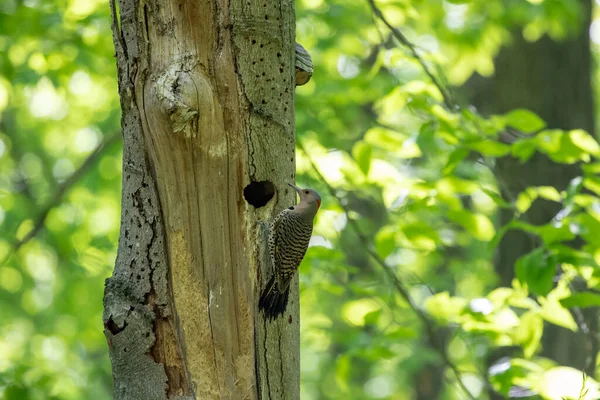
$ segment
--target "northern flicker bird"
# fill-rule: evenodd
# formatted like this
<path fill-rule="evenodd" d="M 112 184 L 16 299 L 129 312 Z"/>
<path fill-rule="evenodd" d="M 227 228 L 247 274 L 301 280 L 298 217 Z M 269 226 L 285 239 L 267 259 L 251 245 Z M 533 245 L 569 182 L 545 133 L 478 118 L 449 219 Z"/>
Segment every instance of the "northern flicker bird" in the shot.
<path fill-rule="evenodd" d="M 269 251 L 274 269 L 274 273 L 261 294 L 259 300 L 259 309 L 270 319 L 276 318 L 284 313 L 288 302 L 290 283 L 300 264 L 306 252 L 312 233 L 314 218 L 321 204 L 320 194 L 311 189 L 302 189 L 292 184 L 288 184 L 298 193 L 300 200 L 299 204 L 285 209 L 278 214 L 269 226 Z"/>

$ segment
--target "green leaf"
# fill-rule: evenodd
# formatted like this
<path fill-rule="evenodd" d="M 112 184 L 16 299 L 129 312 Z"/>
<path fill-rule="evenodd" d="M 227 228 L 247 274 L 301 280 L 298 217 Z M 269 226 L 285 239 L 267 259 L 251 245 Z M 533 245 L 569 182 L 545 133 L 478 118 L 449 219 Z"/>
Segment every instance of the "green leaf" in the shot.
<path fill-rule="evenodd" d="M 600 146 L 596 140 L 584 130 L 578 129 L 569 132 L 569 136 L 573 144 L 586 152 L 596 156 L 600 155 Z"/>
<path fill-rule="evenodd" d="M 541 343 L 541 339 L 543 332 L 543 320 L 537 311 L 529 311 L 521 315 L 520 322 L 515 331 L 515 342 L 522 345 L 525 357 L 529 359 L 534 355 L 539 348 Z"/>
<path fill-rule="evenodd" d="M 539 197 L 552 201 L 556 202 L 560 202 L 561 200 L 561 196 L 557 189 L 551 186 L 539 186 L 536 188 L 537 194 L 538 192 Z"/>
<path fill-rule="evenodd" d="M 586 176 L 583 180 L 583 186 L 597 195 L 600 195 L 600 180 L 598 177 L 592 176 Z"/>
<path fill-rule="evenodd" d="M 470 151 L 467 149 L 462 147 L 453 151 L 450 155 L 447 162 L 442 171 L 443 174 L 446 175 L 451 174 L 460 163 L 469 155 Z"/>
<path fill-rule="evenodd" d="M 433 251 L 441 241 L 439 237 L 439 232 L 431 226 L 424 222 L 416 222 L 402 226 L 402 232 L 406 237 L 407 240 L 416 248 Z"/>
<path fill-rule="evenodd" d="M 517 279 L 528 286 L 529 290 L 533 293 L 544 296 L 548 294 L 552 289 L 554 285 L 554 278 L 556 274 L 556 265 L 553 259 L 549 256 L 544 248 L 539 248 L 519 258 L 516 263 L 515 270 Z"/>
<path fill-rule="evenodd" d="M 585 164 L 581 165 L 582 170 L 583 170 L 586 175 L 599 175 L 600 173 L 600 162 L 595 162 L 593 163 Z"/>
<path fill-rule="evenodd" d="M 515 157 L 519 158 L 520 162 L 525 162 L 531 158 L 535 153 L 537 149 L 537 140 L 534 138 L 528 138 L 526 139 L 522 139 L 515 142 L 511 147 L 511 154 Z"/>
<path fill-rule="evenodd" d="M 354 146 L 352 150 L 352 154 L 354 159 L 363 173 L 367 176 L 371 165 L 372 153 L 372 146 L 364 141 L 358 141 Z"/>
<path fill-rule="evenodd" d="M 576 323 L 573 318 L 570 312 L 564 307 L 561 304 L 558 300 L 539 297 L 538 300 L 542 306 L 541 313 L 542 317 L 547 321 L 552 323 L 558 326 L 562 326 L 575 332 L 578 328 Z"/>
<path fill-rule="evenodd" d="M 499 194 L 492 190 L 484 187 L 483 188 L 482 186 L 481 191 L 491 198 L 494 203 L 499 207 L 504 208 L 512 208 L 512 205 L 504 200 Z"/>
<path fill-rule="evenodd" d="M 370 144 L 374 146 L 394 152 L 401 148 L 405 140 L 405 138 L 397 132 L 392 130 L 381 127 L 373 127 L 366 132 L 364 138 L 365 143 Z"/>
<path fill-rule="evenodd" d="M 566 164 L 572 164 L 581 161 L 589 161 L 590 157 L 588 152 L 574 144 L 569 133 L 556 129 L 551 130 L 545 130 L 541 132 L 535 137 L 537 144 L 539 150 L 547 155 L 555 162 Z"/>
<path fill-rule="evenodd" d="M 450 175 L 439 179 L 436 183 L 436 189 L 439 191 L 440 195 L 447 195 L 456 196 L 457 193 L 471 194 L 475 192 L 479 189 L 479 182 L 474 181 L 460 178 L 455 175 Z"/>
<path fill-rule="evenodd" d="M 513 230 L 520 230 L 524 232 L 529 233 L 533 235 L 537 235 L 539 228 L 531 224 L 522 221 L 516 220 L 512 220 L 500 228 L 490 244 L 491 248 L 496 248 L 499 244 L 503 237 L 508 231 Z"/>
<path fill-rule="evenodd" d="M 337 385 L 342 392 L 348 392 L 349 388 L 348 384 L 351 367 L 351 356 L 346 354 L 340 356 L 337 360 L 335 368 L 335 381 Z"/>
<path fill-rule="evenodd" d="M 410 326 L 399 326 L 395 328 L 391 328 L 385 332 L 385 336 L 387 339 L 397 341 L 409 339 L 414 339 L 419 337 L 420 333 L 416 331 L 414 327 Z"/>
<path fill-rule="evenodd" d="M 446 323 L 456 321 L 467 305 L 467 300 L 462 298 L 449 296 L 448 292 L 441 292 L 429 297 L 425 302 L 425 308 L 431 316 Z"/>
<path fill-rule="evenodd" d="M 18 226 L 15 237 L 17 240 L 21 240 L 30 233 L 34 226 L 34 222 L 30 219 L 26 219 Z"/>
<path fill-rule="evenodd" d="M 562 366 L 549 369 L 542 374 L 540 379 L 535 379 L 533 389 L 546 399 L 566 399 L 589 400 L 600 398 L 600 392 L 598 383 L 593 378 L 586 376 L 583 372 L 570 367 L 565 367 Z"/>
<path fill-rule="evenodd" d="M 525 190 L 519 194 L 515 203 L 516 208 L 520 213 L 524 213 L 530 208 L 532 203 L 537 197 L 537 192 L 530 190 Z"/>
<path fill-rule="evenodd" d="M 363 299 L 352 301 L 346 302 L 342 308 L 342 316 L 351 324 L 357 326 L 362 326 L 366 324 L 365 317 L 372 312 L 379 310 L 381 307 L 376 301 L 370 298 L 363 298 Z"/>
<path fill-rule="evenodd" d="M 549 200 L 557 202 L 561 202 L 561 196 L 559 192 L 554 187 L 550 186 L 539 186 L 537 187 L 529 187 L 519 194 L 517 198 L 515 206 L 520 213 L 526 212 L 531 206 L 534 201 L 539 197 Z"/>
<path fill-rule="evenodd" d="M 576 216 L 575 220 L 579 225 L 582 229 L 579 233 L 580 236 L 586 240 L 591 244 L 595 245 L 600 246 L 600 222 L 595 218 L 589 214 L 583 214 L 583 213 Z"/>
<path fill-rule="evenodd" d="M 575 234 L 572 232 L 569 224 L 557 223 L 553 222 L 542 226 L 538 228 L 537 232 L 544 242 L 545 245 L 548 246 L 555 243 L 567 241 L 571 240 L 575 238 Z"/>
<path fill-rule="evenodd" d="M 426 151 L 426 149 L 431 148 L 435 146 L 436 132 L 436 125 L 432 120 L 422 125 L 417 136 L 416 141 L 418 146 Z"/>
<path fill-rule="evenodd" d="M 434 104 L 430 109 L 430 113 L 438 118 L 441 126 L 450 129 L 456 129 L 460 122 L 460 116 L 449 111 L 445 108 L 438 104 Z"/>
<path fill-rule="evenodd" d="M 491 241 L 495 234 L 495 230 L 492 223 L 487 216 L 461 210 L 459 211 L 449 211 L 448 214 L 449 219 L 460 225 L 477 239 L 483 241 Z"/>
<path fill-rule="evenodd" d="M 591 266 L 596 267 L 598 266 L 592 254 L 583 251 L 577 250 L 565 245 L 554 245 L 552 248 L 555 259 L 557 263 L 564 263 L 572 265 L 578 267 L 589 267 Z"/>
<path fill-rule="evenodd" d="M 405 93 L 402 87 L 396 87 L 386 96 L 377 103 L 377 107 L 384 116 L 392 115 L 402 110 L 406 104 L 409 97 L 407 93 Z"/>
<path fill-rule="evenodd" d="M 394 228 L 388 227 L 383 227 L 377 234 L 375 238 L 375 243 L 377 252 L 380 257 L 384 259 L 388 257 L 397 246 L 396 241 L 396 232 Z"/>
<path fill-rule="evenodd" d="M 501 157 L 507 155 L 511 150 L 511 146 L 506 144 L 491 140 L 486 140 L 473 143 L 469 143 L 467 147 L 485 156 L 497 157 Z"/>
<path fill-rule="evenodd" d="M 365 314 L 364 319 L 364 324 L 367 325 L 376 325 L 381 315 L 382 311 L 381 309 L 377 309 L 377 310 L 372 311 Z"/>
<path fill-rule="evenodd" d="M 600 294 L 589 292 L 585 292 L 581 293 L 576 293 L 566 298 L 560 299 L 561 306 L 568 308 L 577 307 L 583 308 L 590 307 L 596 307 L 600 306 Z"/>
<path fill-rule="evenodd" d="M 535 132 L 543 129 L 546 125 L 544 121 L 538 116 L 534 113 L 528 110 L 524 109 L 517 109 L 512 111 L 505 115 L 505 121 L 506 125 L 510 126 L 520 131 L 527 133 Z"/>
<path fill-rule="evenodd" d="M 368 353 L 368 354 L 373 361 L 377 360 L 378 361 L 383 359 L 388 360 L 396 356 L 396 353 L 394 352 L 388 347 L 384 345 L 376 345 L 370 349 L 372 350 Z"/>

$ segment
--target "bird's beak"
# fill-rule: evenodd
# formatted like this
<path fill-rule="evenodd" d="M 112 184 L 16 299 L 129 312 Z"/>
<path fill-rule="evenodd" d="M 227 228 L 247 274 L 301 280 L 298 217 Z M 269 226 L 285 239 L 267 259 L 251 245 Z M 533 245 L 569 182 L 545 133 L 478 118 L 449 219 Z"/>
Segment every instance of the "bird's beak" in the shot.
<path fill-rule="evenodd" d="M 292 184 L 288 183 L 288 185 L 294 189 L 295 190 L 296 190 L 299 195 L 302 193 L 302 189 Z"/>

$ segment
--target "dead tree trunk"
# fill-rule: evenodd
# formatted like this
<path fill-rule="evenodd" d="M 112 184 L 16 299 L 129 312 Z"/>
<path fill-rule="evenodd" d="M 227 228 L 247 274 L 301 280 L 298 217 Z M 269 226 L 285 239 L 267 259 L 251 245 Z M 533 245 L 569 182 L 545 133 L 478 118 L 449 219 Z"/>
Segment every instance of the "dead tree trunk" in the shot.
<path fill-rule="evenodd" d="M 264 1 L 239 0 L 206 2 L 183 0 L 147 1 L 137 0 L 111 1 L 121 103 L 124 146 L 121 236 L 115 270 L 106 283 L 104 322 L 113 370 L 115 399 L 299 399 L 299 333 L 297 281 L 294 285 L 286 317 L 268 324 L 257 311 L 257 292 L 269 276 L 264 254 L 265 232 L 261 222 L 268 222 L 273 214 L 294 201 L 286 183 L 294 181 L 294 6 L 292 0 Z"/>

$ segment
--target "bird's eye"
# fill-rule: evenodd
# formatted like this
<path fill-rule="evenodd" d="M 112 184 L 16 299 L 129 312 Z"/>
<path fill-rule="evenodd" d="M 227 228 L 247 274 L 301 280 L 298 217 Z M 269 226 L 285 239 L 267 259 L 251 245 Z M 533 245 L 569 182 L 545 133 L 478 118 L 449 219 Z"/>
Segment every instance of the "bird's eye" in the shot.
<path fill-rule="evenodd" d="M 309 194 L 309 191 L 307 190 L 304 191 L 305 194 Z"/>

